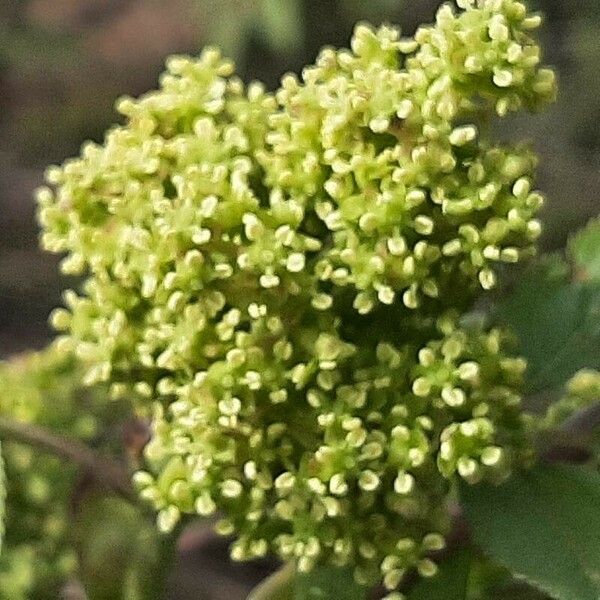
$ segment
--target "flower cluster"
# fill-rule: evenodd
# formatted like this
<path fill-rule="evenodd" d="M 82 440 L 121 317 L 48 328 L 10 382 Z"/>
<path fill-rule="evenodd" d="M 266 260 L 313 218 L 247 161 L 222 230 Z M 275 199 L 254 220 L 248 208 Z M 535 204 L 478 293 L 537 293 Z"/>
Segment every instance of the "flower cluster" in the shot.
<path fill-rule="evenodd" d="M 0 558 L 0 600 L 23 600 L 58 597 L 62 586 L 77 569 L 78 560 L 70 539 L 68 530 L 71 491 L 77 477 L 77 468 L 66 466 L 58 458 L 39 452 L 24 444 L 3 439 L 2 450 L 9 483 L 6 501 L 7 517 L 7 529 Z M 62 352 L 52 348 L 43 352 L 21 356 L 9 363 L 0 364 L 0 417 L 48 427 L 89 442 L 98 432 L 97 416 L 101 417 L 106 408 L 105 396 L 88 390 L 82 391 L 78 378 L 82 375 L 72 356 L 66 356 Z"/>
<path fill-rule="evenodd" d="M 61 453 L 76 455 L 82 453 L 78 446 L 83 443 L 99 455 L 100 462 L 114 455 L 120 461 L 138 464 L 139 447 L 144 435 L 131 421 L 132 406 L 126 401 L 109 401 L 106 386 L 82 387 L 82 365 L 62 348 L 51 345 L 43 351 L 27 353 L 0 365 L 0 434 L 8 484 L 6 500 L 6 530 L 0 555 L 0 600 L 52 600 L 70 596 L 68 591 L 75 581 L 81 582 L 90 598 L 155 598 L 154 568 L 159 560 L 160 539 L 153 522 L 140 510 L 94 479 L 87 470 L 75 461 L 66 459 Z"/>
<path fill-rule="evenodd" d="M 534 217 L 544 198 L 533 187 L 534 155 L 524 147 L 494 146 L 483 136 L 484 115 L 542 107 L 554 97 L 554 74 L 539 66 L 539 48 L 529 33 L 540 23 L 516 0 L 462 0 L 458 12 L 445 4 L 433 24 L 406 40 L 395 28 L 358 26 L 349 51 L 326 49 L 300 77 L 286 76 L 273 96 L 255 82 L 245 88 L 216 50 L 206 50 L 198 60 L 171 57 L 159 91 L 117 105 L 128 121 L 109 132 L 103 145 L 86 144 L 80 158 L 48 171 L 49 187 L 38 191 L 44 247 L 67 255 L 61 266 L 69 274 L 87 274 L 82 294 L 66 293 L 66 307 L 53 313 L 54 326 L 66 332 L 58 344 L 88 363 L 87 383 L 109 381 L 114 396 L 135 392 L 141 408 L 153 406 L 153 437 L 147 448 L 148 470 L 135 475 L 141 494 L 159 510 L 159 527 L 169 531 L 184 513 L 224 513 L 217 530 L 237 536 L 231 555 L 242 560 L 273 551 L 305 571 L 320 563 L 353 566 L 357 580 L 367 584 L 381 579 L 393 590 L 409 567 L 428 575 L 436 571 L 427 554 L 441 547 L 448 520 L 446 501 L 455 478 L 501 480 L 530 453 L 518 390 L 525 363 L 507 353 L 501 332 L 463 323 L 462 316 L 482 291 L 494 287 L 498 267 L 530 254 L 541 227 Z"/>

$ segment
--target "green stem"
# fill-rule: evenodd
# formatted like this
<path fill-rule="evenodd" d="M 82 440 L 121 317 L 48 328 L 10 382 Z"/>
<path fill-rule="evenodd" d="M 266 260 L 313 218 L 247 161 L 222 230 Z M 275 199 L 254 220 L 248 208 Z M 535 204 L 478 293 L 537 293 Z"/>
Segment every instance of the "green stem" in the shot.
<path fill-rule="evenodd" d="M 23 443 L 35 447 L 85 468 L 95 480 L 129 500 L 136 501 L 136 497 L 131 487 L 130 476 L 126 468 L 112 458 L 99 454 L 89 447 L 78 440 L 57 435 L 40 426 L 0 417 L 0 439 Z"/>

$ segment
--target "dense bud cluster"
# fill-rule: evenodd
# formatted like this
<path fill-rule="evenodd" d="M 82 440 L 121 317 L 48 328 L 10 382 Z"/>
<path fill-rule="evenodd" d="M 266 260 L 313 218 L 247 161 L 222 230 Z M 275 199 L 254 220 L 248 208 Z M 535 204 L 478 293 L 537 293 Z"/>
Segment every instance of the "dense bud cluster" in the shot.
<path fill-rule="evenodd" d="M 142 495 L 159 510 L 159 527 L 169 531 L 184 513 L 225 513 L 217 529 L 238 536 L 231 553 L 239 560 L 276 552 L 305 571 L 320 563 L 353 566 L 357 580 L 368 583 L 382 578 L 389 589 L 395 588 L 408 567 L 427 575 L 436 571 L 427 554 L 441 547 L 448 522 L 445 503 L 455 478 L 502 480 L 529 452 L 518 389 L 525 363 L 506 354 L 501 332 L 464 324 L 461 316 L 482 291 L 494 287 L 498 265 L 517 262 L 531 251 L 541 229 L 535 215 L 543 199 L 533 188 L 534 155 L 522 147 L 494 146 L 483 137 L 484 115 L 541 107 L 554 98 L 554 74 L 539 66 L 539 49 L 529 34 L 540 22 L 515 0 L 462 1 L 460 11 L 443 5 L 435 23 L 405 40 L 395 28 L 358 26 L 349 51 L 326 49 L 300 77 L 286 76 L 274 96 L 255 83 L 245 88 L 216 50 L 206 50 L 198 60 L 171 57 L 159 91 L 118 104 L 128 123 L 109 132 L 103 145 L 86 144 L 80 158 L 48 171 L 50 185 L 38 192 L 44 247 L 67 254 L 62 267 L 67 274 L 87 274 L 82 296 L 69 291 L 65 308 L 54 312 L 54 325 L 67 332 L 58 345 L 73 350 L 89 366 L 86 382 L 111 381 L 113 395 L 136 393 L 142 407 L 154 405 L 153 438 L 147 448 L 148 470 L 135 476 Z"/>

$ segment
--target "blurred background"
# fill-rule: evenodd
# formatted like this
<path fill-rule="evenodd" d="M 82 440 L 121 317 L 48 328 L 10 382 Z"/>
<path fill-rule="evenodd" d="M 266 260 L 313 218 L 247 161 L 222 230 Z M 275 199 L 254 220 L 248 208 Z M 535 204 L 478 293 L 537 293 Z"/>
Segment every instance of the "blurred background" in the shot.
<path fill-rule="evenodd" d="M 218 44 L 237 61 L 243 79 L 262 79 L 272 89 L 285 71 L 298 71 L 313 59 L 323 44 L 346 45 L 356 20 L 399 23 L 407 34 L 421 22 L 432 20 L 438 0 L 183 0 L 0 0 L 0 302 L 0 356 L 44 344 L 50 334 L 46 322 L 48 311 L 60 301 L 60 282 L 54 258 L 38 252 L 32 190 L 40 183 L 44 167 L 76 153 L 84 139 L 101 140 L 104 131 L 117 117 L 113 110 L 114 99 L 123 94 L 137 94 L 154 87 L 166 56 L 172 53 L 197 53 L 205 44 Z M 544 30 L 546 60 L 560 71 L 560 100 L 547 115 L 502 122 L 500 134 L 531 137 L 542 157 L 540 185 L 549 198 L 545 216 L 545 245 L 551 247 L 561 245 L 570 231 L 600 210 L 600 3 L 596 0 L 532 0 L 547 15 Z"/>

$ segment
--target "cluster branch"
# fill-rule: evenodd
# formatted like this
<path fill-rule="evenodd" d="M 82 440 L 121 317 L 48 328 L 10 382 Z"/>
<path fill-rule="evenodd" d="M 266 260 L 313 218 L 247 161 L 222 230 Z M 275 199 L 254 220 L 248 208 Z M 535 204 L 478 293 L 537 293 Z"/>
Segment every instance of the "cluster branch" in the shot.
<path fill-rule="evenodd" d="M 100 454 L 80 441 L 57 435 L 40 426 L 21 422 L 5 417 L 0 417 L 0 439 L 20 442 L 40 449 L 79 466 L 85 469 L 87 473 L 103 486 L 118 493 L 129 500 L 134 500 L 135 496 L 130 481 L 130 475 L 127 469 L 123 465 L 111 458 Z"/>

